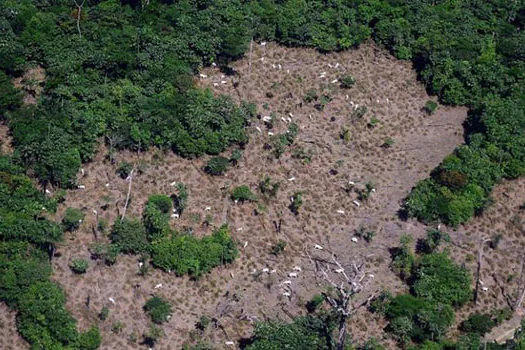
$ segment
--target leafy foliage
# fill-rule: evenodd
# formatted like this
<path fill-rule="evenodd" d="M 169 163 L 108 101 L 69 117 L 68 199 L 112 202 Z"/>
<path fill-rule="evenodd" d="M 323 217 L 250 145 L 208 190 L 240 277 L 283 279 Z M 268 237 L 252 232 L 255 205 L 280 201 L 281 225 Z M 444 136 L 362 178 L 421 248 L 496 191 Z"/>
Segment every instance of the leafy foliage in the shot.
<path fill-rule="evenodd" d="M 125 219 L 121 221 L 117 220 L 114 224 L 110 236 L 112 243 L 123 253 L 138 254 L 148 252 L 150 249 L 150 245 L 146 234 L 146 230 L 142 222 L 137 219 Z"/>
<path fill-rule="evenodd" d="M 213 157 L 208 160 L 208 161 L 204 169 L 208 174 L 216 176 L 221 175 L 226 171 L 229 166 L 229 161 L 227 158 L 221 157 Z"/>
<path fill-rule="evenodd" d="M 151 318 L 154 323 L 161 324 L 169 320 L 172 313 L 172 309 L 170 303 L 157 296 L 154 296 L 148 300 L 145 305 L 144 309 Z"/>
<path fill-rule="evenodd" d="M 238 253 L 235 242 L 228 234 L 228 227 L 225 224 L 211 235 L 199 239 L 191 235 L 185 234 L 177 234 L 152 243 L 152 259 L 153 265 L 167 271 L 173 271 L 178 275 L 183 275 L 187 273 L 196 277 L 208 272 L 214 267 L 231 262 L 237 257 Z"/>
<path fill-rule="evenodd" d="M 247 185 L 242 185 L 233 189 L 231 196 L 231 198 L 235 201 L 242 201 L 240 202 L 249 201 L 256 201 L 257 199 L 256 195 L 255 195 Z"/>
<path fill-rule="evenodd" d="M 76 208 L 67 208 L 64 215 L 62 222 L 64 229 L 68 231 L 74 231 L 78 229 L 84 218 L 84 214 L 80 209 Z"/>
<path fill-rule="evenodd" d="M 81 274 L 86 272 L 89 267 L 89 262 L 83 259 L 74 259 L 70 262 L 69 266 L 72 271 L 78 274 Z"/>

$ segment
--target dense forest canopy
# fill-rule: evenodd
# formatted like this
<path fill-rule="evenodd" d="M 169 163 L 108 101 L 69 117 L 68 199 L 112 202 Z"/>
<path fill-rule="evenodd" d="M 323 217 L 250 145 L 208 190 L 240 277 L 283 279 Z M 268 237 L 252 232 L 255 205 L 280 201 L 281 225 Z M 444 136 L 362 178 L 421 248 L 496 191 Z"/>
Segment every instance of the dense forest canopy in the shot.
<path fill-rule="evenodd" d="M 48 280 L 51 270 L 45 259 L 46 248 L 61 239 L 62 228 L 46 219 L 43 210 L 53 211 L 57 204 L 43 197 L 32 185 L 28 175 L 37 177 L 43 183 L 66 187 L 76 186 L 76 175 L 82 163 L 91 160 L 99 143 L 106 143 L 110 153 L 123 148 L 140 151 L 153 146 L 171 150 L 185 157 L 218 154 L 234 143 L 241 144 L 248 141 L 244 128 L 256 113 L 249 101 L 236 105 L 229 96 L 218 96 L 196 87 L 195 76 L 203 67 L 216 63 L 226 74 L 233 74 L 227 64 L 245 54 L 252 40 L 271 40 L 285 45 L 311 47 L 324 52 L 349 49 L 370 38 L 390 51 L 399 59 L 411 60 L 428 90 L 446 104 L 469 106 L 470 112 L 465 131 L 465 142 L 411 192 L 404 207 L 407 214 L 427 222 L 440 221 L 453 225 L 464 222 L 490 204 L 490 191 L 501 178 L 517 178 L 525 173 L 525 33 L 525 5 L 523 0 L 184 0 L 2 0 L 0 4 L 0 114 L 10 127 L 15 150 L 13 158 L 0 157 L 0 190 L 2 197 L 0 212 L 0 298 L 19 310 L 18 325 L 20 332 L 36 348 L 95 348 L 100 341 L 97 329 L 79 335 L 75 328 L 75 322 L 65 310 L 63 292 Z M 38 66 L 45 70 L 46 78 L 43 82 L 23 81 L 25 87 L 41 84 L 43 89 L 35 105 L 23 105 L 21 91 L 13 86 L 13 79 Z M 257 336 L 263 339 L 253 348 L 272 348 L 266 329 L 289 327 L 275 324 L 259 327 Z M 158 256 L 173 245 L 178 241 L 167 241 L 166 246 L 159 245 L 152 247 Z M 159 262 L 159 267 L 168 268 L 172 263 Z M 418 298 L 421 285 L 414 285 Z M 207 270 L 217 263 L 213 262 L 202 269 Z M 181 273 L 191 269 L 181 266 Z"/>

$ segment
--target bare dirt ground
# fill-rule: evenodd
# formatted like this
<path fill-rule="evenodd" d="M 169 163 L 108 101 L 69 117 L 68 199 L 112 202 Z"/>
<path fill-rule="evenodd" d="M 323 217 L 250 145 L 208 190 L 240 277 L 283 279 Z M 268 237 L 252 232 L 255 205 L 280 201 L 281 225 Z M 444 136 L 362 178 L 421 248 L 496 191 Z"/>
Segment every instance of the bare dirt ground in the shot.
<path fill-rule="evenodd" d="M 313 255 L 333 253 L 346 264 L 364 260 L 367 273 L 373 274 L 366 292 L 359 296 L 356 304 L 380 290 L 402 291 L 407 287 L 389 270 L 390 256 L 388 248 L 397 246 L 400 236 L 405 232 L 421 238 L 427 227 L 414 221 L 403 222 L 396 217 L 402 201 L 414 185 L 420 180 L 462 141 L 462 122 L 466 117 L 466 109 L 440 106 L 432 117 L 420 110 L 429 98 L 408 62 L 398 61 L 372 44 L 362 45 L 361 49 L 326 55 L 307 49 L 291 49 L 269 44 L 255 45 L 251 56 L 232 64 L 237 75 L 225 76 L 216 68 L 206 69 L 199 85 L 255 103 L 262 116 L 274 115 L 277 122 L 270 133 L 285 133 L 288 117 L 300 126 L 296 143 L 277 161 L 264 146 L 269 141 L 268 132 L 262 120 L 254 120 L 248 128 L 250 139 L 239 165 L 220 177 L 211 177 L 201 170 L 207 159 L 189 160 L 156 150 L 138 154 L 121 152 L 118 161 L 143 162 L 142 172 L 133 179 L 131 205 L 126 216 L 140 216 L 148 196 L 155 193 L 172 194 L 176 190 L 169 184 L 175 181 L 186 184 L 189 191 L 188 209 L 181 218 L 172 220 L 175 228 L 193 227 L 196 235 L 208 234 L 222 223 L 230 224 L 232 234 L 240 243 L 240 257 L 231 265 L 218 268 L 197 281 L 152 269 L 146 277 L 138 275 L 138 257 L 120 256 L 116 264 L 109 267 L 93 261 L 87 273 L 79 276 L 70 271 L 68 264 L 72 258 L 89 258 L 88 246 L 96 240 L 92 228 L 98 218 L 114 222 L 124 205 L 128 184 L 115 174 L 116 166 L 104 161 L 106 150 L 103 146 L 94 160 L 84 166 L 85 175 L 78 180 L 86 189 L 69 191 L 66 202 L 56 215 L 58 220 L 67 206 L 83 208 L 87 216 L 79 231 L 68 235 L 58 249 L 60 256 L 54 259 L 55 279 L 66 291 L 68 307 L 84 329 L 95 322 L 101 326 L 104 341 L 101 349 L 139 349 L 141 336 L 150 324 L 141 307 L 153 293 L 168 299 L 174 306 L 174 317 L 162 327 L 164 335 L 157 345 L 157 349 L 180 349 L 183 343 L 200 336 L 194 325 L 203 314 L 217 319 L 218 327 L 206 330 L 205 338 L 221 347 L 228 340 L 237 340 L 251 333 L 254 321 L 272 318 L 287 319 L 304 312 L 304 303 L 327 286 L 317 275 L 304 249 Z M 495 204 L 482 216 L 450 233 L 454 243 L 450 248 L 460 263 L 470 255 L 476 256 L 479 238 L 497 232 L 506 233 L 497 250 L 486 247 L 482 276 L 490 291 L 480 294 L 478 310 L 505 304 L 504 291 L 511 292 L 514 281 L 507 278 L 521 263 L 523 228 L 512 228 L 517 214 L 523 222 L 523 180 L 503 183 L 495 192 Z M 245 183 L 255 191 L 264 174 L 282 184 L 276 199 L 236 205 L 229 197 L 231 188 Z M 362 341 L 374 336 L 391 347 L 396 347 L 382 330 L 386 322 L 362 308 L 350 321 L 350 332 L 355 340 Z M 321 112 L 303 101 L 303 97 L 311 87 L 333 98 Z M 350 180 L 361 186 L 370 181 L 376 190 L 368 200 L 355 205 L 357 193 L 344 191 Z M 350 240 L 361 225 L 373 228 L 377 234 L 371 243 Z M 297 216 L 289 211 L 290 196 L 297 191 L 304 192 L 304 205 Z M 349 90 L 341 89 L 335 80 L 348 73 L 356 78 L 356 85 Z M 283 255 L 275 256 L 270 253 L 272 247 L 280 238 L 288 243 Z M 107 321 L 99 321 L 97 315 L 105 304 L 111 311 Z M 355 119 L 355 105 L 368 107 L 363 118 Z M 311 155 L 310 163 L 291 157 L 299 151 Z M 302 268 L 297 278 L 287 277 L 295 265 Z M 469 258 L 465 265 L 475 273 L 476 261 Z M 117 322 L 122 322 L 124 328 L 116 334 L 111 328 Z M 350 131 L 346 142 L 340 136 L 344 127 Z M 394 141 L 390 148 L 381 147 L 389 137 Z M 313 251 L 314 244 L 324 246 L 324 251 Z M 283 227 L 279 233 L 273 224 L 280 221 Z M 292 280 L 289 289 L 282 286 L 284 280 Z M 380 120 L 375 127 L 368 126 L 373 119 Z M 277 271 L 272 274 L 261 272 L 265 268 Z M 284 290 L 292 292 L 290 298 L 282 295 Z M 466 307 L 462 316 L 472 310 Z"/>

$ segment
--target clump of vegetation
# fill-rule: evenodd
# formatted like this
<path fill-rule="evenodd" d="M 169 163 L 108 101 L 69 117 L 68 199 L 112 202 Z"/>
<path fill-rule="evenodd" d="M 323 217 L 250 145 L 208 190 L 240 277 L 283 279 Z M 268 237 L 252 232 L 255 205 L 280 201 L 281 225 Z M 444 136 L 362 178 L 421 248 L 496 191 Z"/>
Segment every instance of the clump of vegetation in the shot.
<path fill-rule="evenodd" d="M 183 211 L 187 208 L 188 192 L 187 187 L 182 183 L 178 183 L 176 184 L 177 192 L 179 192 L 175 195 L 172 195 L 173 204 L 175 209 L 179 215 L 182 215 Z"/>
<path fill-rule="evenodd" d="M 110 234 L 110 238 L 112 242 L 122 253 L 135 254 L 145 253 L 149 252 L 150 246 L 146 233 L 146 228 L 140 220 L 136 219 L 127 219 L 127 218 L 121 221 L 117 220 L 115 223 Z"/>
<path fill-rule="evenodd" d="M 278 192 L 280 187 L 280 183 L 278 182 L 272 182 L 272 179 L 268 176 L 264 176 L 264 177 L 259 183 L 259 190 L 263 197 L 268 200 L 268 199 L 275 198 Z"/>
<path fill-rule="evenodd" d="M 382 147 L 387 149 L 392 147 L 393 146 L 395 142 L 393 138 L 390 137 L 386 139 L 381 146 Z"/>
<path fill-rule="evenodd" d="M 226 158 L 222 157 L 213 157 L 208 160 L 208 161 L 204 169 L 206 173 L 215 176 L 223 175 L 225 173 L 229 166 L 230 161 Z"/>
<path fill-rule="evenodd" d="M 442 242 L 449 242 L 450 238 L 448 234 L 439 230 L 435 229 L 429 229 L 426 234 L 426 238 L 418 241 L 417 247 L 418 251 L 425 254 L 429 254 L 435 252 Z"/>
<path fill-rule="evenodd" d="M 159 324 L 166 322 L 170 319 L 172 312 L 172 308 L 170 303 L 161 298 L 157 296 L 154 296 L 148 300 L 145 305 L 144 309 L 154 323 Z"/>
<path fill-rule="evenodd" d="M 431 100 L 428 100 L 425 104 L 423 108 L 425 112 L 429 115 L 433 115 L 436 110 L 438 106 L 438 104 L 437 103 Z"/>
<path fill-rule="evenodd" d="M 350 133 L 350 129 L 346 127 L 344 127 L 341 129 L 340 136 L 339 134 L 341 141 L 342 139 L 344 144 L 348 144 L 350 141 L 351 134 Z"/>
<path fill-rule="evenodd" d="M 372 129 L 376 127 L 380 122 L 380 120 L 374 117 L 372 117 L 369 121 L 367 125 L 368 127 Z"/>
<path fill-rule="evenodd" d="M 279 159 L 285 151 L 287 146 L 291 146 L 294 143 L 299 131 L 297 124 L 291 122 L 288 126 L 287 132 L 283 134 L 271 136 L 270 141 L 270 147 L 273 151 L 273 154 L 275 158 Z"/>
<path fill-rule="evenodd" d="M 496 326 L 496 322 L 495 321 L 490 314 L 475 313 L 470 315 L 467 319 L 462 322 L 460 328 L 465 332 L 478 334 L 482 336 L 489 332 L 492 328 Z"/>
<path fill-rule="evenodd" d="M 238 149 L 234 149 L 231 153 L 230 158 L 229 160 L 232 165 L 235 166 L 238 164 L 242 157 L 242 151 Z"/>
<path fill-rule="evenodd" d="M 307 90 L 307 91 L 303 99 L 306 103 L 309 103 L 315 101 L 319 98 L 318 93 L 316 89 L 310 88 L 312 89 Z"/>
<path fill-rule="evenodd" d="M 280 255 L 285 249 L 287 245 L 286 241 L 285 241 L 281 239 L 272 247 L 271 252 L 272 254 L 276 256 Z"/>
<path fill-rule="evenodd" d="M 235 242 L 228 233 L 228 226 L 224 225 L 210 235 L 199 239 L 192 235 L 186 234 L 178 234 L 152 242 L 152 261 L 153 265 L 167 271 L 171 271 L 180 276 L 185 274 L 189 274 L 196 278 L 209 271 L 214 267 L 224 264 L 231 263 L 238 255 L 238 251 Z"/>
<path fill-rule="evenodd" d="M 64 230 L 72 232 L 78 229 L 83 220 L 85 215 L 84 214 L 81 210 L 77 208 L 72 208 L 70 207 L 66 209 L 62 222 L 64 229 Z"/>
<path fill-rule="evenodd" d="M 257 201 L 257 197 L 256 196 L 247 185 L 242 185 L 233 189 L 231 196 L 232 200 L 237 201 L 244 202 L 248 201 L 249 202 Z"/>
<path fill-rule="evenodd" d="M 110 311 L 106 306 L 103 306 L 99 314 L 99 319 L 103 321 L 104 321 L 109 317 Z"/>
<path fill-rule="evenodd" d="M 325 106 L 333 100 L 334 99 L 330 96 L 326 94 L 322 94 L 320 98 L 318 104 L 317 102 L 314 106 L 314 108 L 321 112 L 322 111 L 324 110 Z"/>
<path fill-rule="evenodd" d="M 290 210 L 296 215 L 298 215 L 301 208 L 303 204 L 303 193 L 301 192 L 296 192 L 292 195 L 291 199 Z"/>
<path fill-rule="evenodd" d="M 305 150 L 305 149 L 301 147 L 297 147 L 293 149 L 292 154 L 292 158 L 300 160 L 303 164 L 310 164 L 312 161 L 312 154 L 311 150 Z"/>
<path fill-rule="evenodd" d="M 126 179 L 131 173 L 131 172 L 133 169 L 133 165 L 127 162 L 121 162 L 118 167 L 117 169 L 117 173 L 122 179 Z"/>
<path fill-rule="evenodd" d="M 341 84 L 340 83 L 340 87 L 344 89 L 348 89 L 352 88 L 355 84 L 356 81 L 354 77 L 350 75 L 344 75 L 339 79 Z"/>
<path fill-rule="evenodd" d="M 415 258 L 414 251 L 412 247 L 413 240 L 412 236 L 408 235 L 403 235 L 400 240 L 401 245 L 394 254 L 394 258 L 392 263 L 392 267 L 395 273 L 399 275 L 405 281 L 409 279 L 412 275 L 413 267 L 415 263 Z"/>
<path fill-rule="evenodd" d="M 89 262 L 83 259 L 73 259 L 69 264 L 70 269 L 75 273 L 80 274 L 82 274 L 86 272 L 89 267 Z"/>
<path fill-rule="evenodd" d="M 367 112 L 368 110 L 369 109 L 365 106 L 360 106 L 352 112 L 351 118 L 354 122 L 355 121 L 362 119 Z"/>
<path fill-rule="evenodd" d="M 367 243 L 371 243 L 376 234 L 376 233 L 373 229 L 369 228 L 368 228 L 364 225 L 360 225 L 356 232 L 356 236 L 364 239 Z"/>
<path fill-rule="evenodd" d="M 306 303 L 306 307 L 308 311 L 308 312 L 312 313 L 316 311 L 322 304 L 325 300 L 326 299 L 325 295 L 321 294 L 316 294 Z"/>

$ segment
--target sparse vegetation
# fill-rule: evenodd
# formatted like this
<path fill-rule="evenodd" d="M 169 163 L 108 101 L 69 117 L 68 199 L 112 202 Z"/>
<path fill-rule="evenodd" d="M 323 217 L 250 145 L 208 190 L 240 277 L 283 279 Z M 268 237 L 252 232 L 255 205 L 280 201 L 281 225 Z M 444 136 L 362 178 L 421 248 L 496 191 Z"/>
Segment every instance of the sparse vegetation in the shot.
<path fill-rule="evenodd" d="M 353 87 L 356 81 L 355 78 L 350 75 L 344 75 L 339 79 L 341 84 L 340 85 L 341 88 L 345 89 L 349 89 Z"/>
<path fill-rule="evenodd" d="M 287 245 L 286 241 L 285 241 L 281 239 L 272 247 L 271 253 L 276 256 L 280 255 L 285 249 Z"/>
<path fill-rule="evenodd" d="M 272 179 L 268 176 L 264 176 L 264 177 L 259 183 L 259 190 L 262 195 L 268 200 L 268 199 L 275 198 L 278 192 L 280 187 L 280 183 L 278 182 L 272 182 Z"/>
<path fill-rule="evenodd" d="M 122 179 L 126 179 L 131 173 L 131 172 L 133 169 L 133 165 L 127 162 L 121 162 L 118 167 L 117 170 L 117 172 Z"/>
<path fill-rule="evenodd" d="M 301 192 L 296 192 L 291 196 L 291 200 L 290 209 L 295 215 L 298 215 L 301 208 L 303 204 L 303 193 Z"/>
<path fill-rule="evenodd" d="M 429 115 L 433 115 L 436 110 L 438 106 L 438 104 L 437 103 L 431 100 L 428 100 L 425 104 L 423 108 L 425 112 Z"/>

